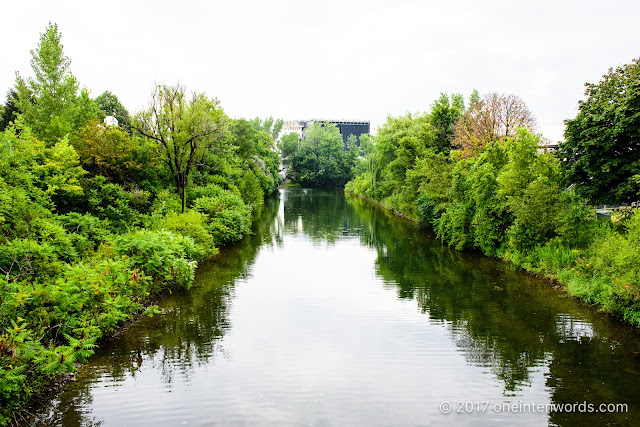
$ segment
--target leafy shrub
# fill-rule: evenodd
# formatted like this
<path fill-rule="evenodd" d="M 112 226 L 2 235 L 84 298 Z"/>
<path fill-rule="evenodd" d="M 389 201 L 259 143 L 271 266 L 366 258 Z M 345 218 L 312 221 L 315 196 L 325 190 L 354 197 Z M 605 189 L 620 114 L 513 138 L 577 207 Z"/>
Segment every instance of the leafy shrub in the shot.
<path fill-rule="evenodd" d="M 246 170 L 243 175 L 238 186 L 242 199 L 246 205 L 250 207 L 253 212 L 258 211 L 264 206 L 264 193 L 256 174 L 251 170 Z"/>
<path fill-rule="evenodd" d="M 434 222 L 439 216 L 437 209 L 438 204 L 434 199 L 427 194 L 421 194 L 416 200 L 416 208 L 418 220 L 419 224 L 423 226 L 432 226 Z"/>
<path fill-rule="evenodd" d="M 609 277 L 624 286 L 629 285 L 629 288 L 637 288 L 640 284 L 640 264 L 638 261 L 640 258 L 640 215 L 635 214 L 631 219 L 628 224 L 626 235 L 618 233 L 612 230 L 606 230 L 596 237 L 589 249 L 590 257 L 593 261 L 593 268 L 599 275 Z"/>
<path fill-rule="evenodd" d="M 448 206 L 446 210 L 441 216 L 438 221 L 435 229 L 436 233 L 441 240 L 446 240 L 452 246 L 459 250 L 469 248 L 471 245 L 472 237 L 469 233 L 470 221 L 470 205 L 460 202 L 454 202 Z"/>
<path fill-rule="evenodd" d="M 181 202 L 180 197 L 176 194 L 167 190 L 161 190 L 156 196 L 156 197 L 150 208 L 151 212 L 160 214 L 161 215 L 165 215 L 172 212 L 181 212 L 182 206 Z"/>
<path fill-rule="evenodd" d="M 48 199 L 40 199 L 41 194 L 37 191 L 37 195 L 29 194 L 28 191 L 20 186 L 9 186 L 0 176 L 0 242 L 5 239 L 18 238 L 25 238 L 32 237 L 32 223 L 36 218 L 45 217 L 51 217 L 52 213 L 48 208 L 49 204 Z M 39 202 L 32 199 L 39 199 Z"/>
<path fill-rule="evenodd" d="M 562 209 L 558 212 L 556 231 L 559 236 L 568 244 L 574 247 L 586 247 L 590 241 L 594 234 L 594 218 L 593 211 L 588 208 L 584 200 L 572 190 L 562 194 Z"/>
<path fill-rule="evenodd" d="M 571 268 L 580 255 L 580 251 L 573 249 L 568 246 L 559 238 L 555 238 L 546 243 L 544 246 L 536 246 L 531 252 L 532 263 L 536 272 L 557 278 L 558 273 L 564 269 Z"/>
<path fill-rule="evenodd" d="M 238 195 L 228 190 L 222 190 L 216 197 L 201 197 L 197 199 L 194 204 L 194 209 L 199 212 L 206 214 L 208 218 L 206 227 L 208 231 L 213 237 L 215 244 L 223 244 L 233 242 L 239 240 L 250 232 L 251 220 L 251 210 L 244 203 Z"/>
<path fill-rule="evenodd" d="M 129 199 L 129 203 L 131 207 L 139 212 L 143 213 L 147 213 L 151 205 L 151 199 L 152 195 L 151 192 L 139 188 L 135 188 L 131 191 L 127 192 Z"/>
<path fill-rule="evenodd" d="M 108 219 L 115 228 L 122 230 L 137 223 L 139 219 L 139 213 L 130 206 L 130 196 L 120 185 L 109 183 L 101 175 L 86 181 L 85 190 L 85 194 L 87 209 L 88 212 L 103 220 Z"/>
<path fill-rule="evenodd" d="M 190 188 L 187 194 L 187 203 L 190 207 L 199 197 L 216 197 L 222 194 L 225 190 L 229 190 L 230 186 L 235 188 L 232 184 L 230 185 L 225 179 L 223 183 L 210 183 L 206 185 L 198 186 L 194 186 Z M 238 171 L 239 175 L 243 172 Z"/>
<path fill-rule="evenodd" d="M 141 308 L 139 301 L 146 297 L 150 279 L 132 269 L 130 261 L 125 258 L 76 263 L 72 266 L 66 265 L 58 278 L 41 282 L 7 282 L 4 278 L 0 279 L 0 423 L 6 422 L 8 415 L 27 401 L 51 378 L 61 373 L 75 370 L 75 362 L 82 362 L 93 353 L 96 339 L 111 332 L 134 312 Z"/>
<path fill-rule="evenodd" d="M 59 260 L 66 262 L 78 261 L 79 256 L 74 244 L 74 239 L 66 231 L 60 222 L 50 218 L 39 217 L 32 221 L 33 236 L 43 243 L 50 243 L 53 248 L 55 254 Z"/>
<path fill-rule="evenodd" d="M 113 243 L 116 252 L 130 258 L 133 266 L 143 273 L 152 277 L 154 282 L 151 292 L 153 294 L 161 289 L 163 282 L 172 282 L 180 286 L 189 287 L 192 282 L 197 262 L 191 259 L 201 259 L 204 255 L 191 237 L 179 235 L 166 230 L 156 231 L 142 229 L 116 236 Z"/>
<path fill-rule="evenodd" d="M 57 219 L 71 236 L 74 246 L 78 252 L 80 257 L 85 257 L 94 251 L 110 234 L 108 221 L 102 221 L 97 217 L 90 214 L 83 214 L 75 212 L 71 212 L 64 215 L 59 215 Z"/>
<path fill-rule="evenodd" d="M 32 239 L 15 239 L 5 244 L 0 247 L 0 273 L 10 281 L 42 279 L 53 277 L 59 274 L 62 268 L 62 263 L 59 261 L 54 247 L 46 242 L 38 242 Z"/>
<path fill-rule="evenodd" d="M 177 213 L 173 212 L 166 215 L 161 223 L 160 227 L 175 233 L 192 238 L 197 246 L 199 251 L 203 253 L 205 257 L 215 255 L 218 251 L 214 244 L 213 238 L 205 228 L 207 217 L 205 214 L 192 210 L 188 210 L 184 213 Z M 202 259 L 196 259 L 199 261 Z"/>
<path fill-rule="evenodd" d="M 345 186 L 345 191 L 349 193 L 367 197 L 375 201 L 375 198 L 370 196 L 369 192 L 371 185 L 371 178 L 368 174 L 364 173 L 359 175 L 354 179 L 348 182 Z"/>

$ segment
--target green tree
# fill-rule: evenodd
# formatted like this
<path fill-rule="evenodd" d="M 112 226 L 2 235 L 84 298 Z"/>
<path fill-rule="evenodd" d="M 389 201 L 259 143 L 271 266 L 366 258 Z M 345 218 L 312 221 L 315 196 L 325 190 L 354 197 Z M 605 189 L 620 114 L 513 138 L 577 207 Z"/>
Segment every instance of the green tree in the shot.
<path fill-rule="evenodd" d="M 361 134 L 359 140 L 360 138 L 360 149 L 362 153 L 363 156 L 366 157 L 371 153 L 373 153 L 375 150 L 373 139 L 369 134 Z"/>
<path fill-rule="evenodd" d="M 465 109 L 463 96 L 459 94 L 452 94 L 450 98 L 448 94 L 442 93 L 439 99 L 432 104 L 430 115 L 430 121 L 436 133 L 435 140 L 435 144 L 438 151 L 448 154 L 451 148 L 454 132 L 453 128 L 459 117 L 463 114 Z"/>
<path fill-rule="evenodd" d="M 257 131 L 263 130 L 267 132 L 271 136 L 273 140 L 276 140 L 282 129 L 284 123 L 284 119 L 280 119 L 274 120 L 271 116 L 263 120 L 257 117 L 251 121 L 252 124 Z"/>
<path fill-rule="evenodd" d="M 131 131 L 130 114 L 120 102 L 116 95 L 109 91 L 105 91 L 94 100 L 98 106 L 106 115 L 115 117 L 118 121 L 119 125 L 129 132 Z"/>
<path fill-rule="evenodd" d="M 74 133 L 70 139 L 79 156 L 83 168 L 92 176 L 102 175 L 112 182 L 119 184 L 138 184 L 146 179 L 153 182 L 155 174 L 151 171 L 156 167 L 149 141 L 146 143 L 139 137 L 132 139 L 129 134 L 119 127 L 104 126 L 97 119 L 84 126 L 78 131 Z"/>
<path fill-rule="evenodd" d="M 56 24 L 49 24 L 45 32 L 41 34 L 39 46 L 31 52 L 31 65 L 35 78 L 24 79 L 16 72 L 16 96 L 14 102 L 26 124 L 31 128 L 35 136 L 49 143 L 53 143 L 71 131 L 78 128 L 97 114 L 97 107 L 89 97 L 85 89 L 78 95 L 79 84 L 69 69 L 71 61 L 64 54 L 61 42 L 61 35 Z"/>
<path fill-rule="evenodd" d="M 189 99 L 186 94 L 184 87 L 178 84 L 174 86 L 159 85 L 155 89 L 148 109 L 141 111 L 134 119 L 134 128 L 145 137 L 157 142 L 160 149 L 160 155 L 170 172 L 175 184 L 176 190 L 182 201 L 182 213 L 185 209 L 185 190 L 188 184 L 191 173 L 196 169 L 203 158 L 207 150 L 211 149 L 225 137 L 227 132 L 227 118 L 217 99 L 209 99 L 204 94 L 193 93 Z"/>
<path fill-rule="evenodd" d="M 285 163 L 290 163 L 292 159 L 297 151 L 300 145 L 300 135 L 294 132 L 284 135 L 283 135 L 278 143 L 278 147 L 280 150 L 282 158 Z"/>
<path fill-rule="evenodd" d="M 232 157 L 235 171 L 231 174 L 242 181 L 241 187 L 246 188 L 247 179 L 251 180 L 246 173 L 248 169 L 253 172 L 252 177 L 257 179 L 261 188 L 264 193 L 260 197 L 270 193 L 276 188 L 280 181 L 278 175 L 279 158 L 274 148 L 274 142 L 272 136 L 264 130 L 256 130 L 250 121 L 242 119 L 231 120 L 229 136 L 230 143 L 235 151 Z"/>
<path fill-rule="evenodd" d="M 392 200 L 386 200 L 395 208 L 399 208 L 398 203 L 405 203 L 414 204 L 407 199 L 407 194 L 401 195 L 406 184 L 406 171 L 413 168 L 418 157 L 422 156 L 427 148 L 434 148 L 435 144 L 434 131 L 427 114 L 412 115 L 408 114 L 400 117 L 389 117 L 386 123 L 379 130 L 376 139 L 376 145 L 378 165 L 380 172 L 380 178 L 378 182 L 378 189 L 380 198 L 392 197 Z M 404 201 L 394 200 L 398 198 L 404 199 Z"/>
<path fill-rule="evenodd" d="M 562 164 L 566 185 L 575 184 L 577 192 L 595 203 L 617 203 L 637 199 L 637 191 L 632 177 L 640 172 L 640 58 L 626 65 L 610 70 L 598 84 L 587 83 L 585 92 L 586 100 L 579 102 L 579 111 L 575 119 L 566 120 L 565 141 L 560 147 L 560 157 L 566 159 Z"/>
<path fill-rule="evenodd" d="M 347 160 L 350 164 L 355 165 L 356 161 L 357 161 L 361 154 L 360 149 L 358 145 L 358 137 L 352 134 L 347 137 Z"/>
<path fill-rule="evenodd" d="M 0 119 L 0 131 L 4 130 L 11 123 L 15 120 L 19 111 L 14 102 L 17 96 L 16 91 L 12 89 L 7 92 L 5 104 L 1 110 Z"/>
<path fill-rule="evenodd" d="M 561 197 L 562 193 L 560 172 L 558 160 L 549 153 L 537 153 L 541 137 L 521 128 L 517 133 L 515 138 L 509 140 L 506 145 L 508 161 L 497 180 L 499 185 L 498 193 L 513 216 L 513 223 L 508 232 L 510 246 L 517 249 L 526 248 L 538 243 L 542 244 L 556 235 L 556 231 L 561 205 Z"/>
<path fill-rule="evenodd" d="M 258 132 L 251 122 L 243 119 L 236 119 L 231 121 L 229 127 L 232 143 L 237 149 L 237 154 L 242 158 L 248 158 L 257 154 L 257 136 Z"/>
<path fill-rule="evenodd" d="M 348 151 L 344 151 L 344 143 L 339 130 L 334 124 L 316 122 L 307 131 L 305 137 L 293 158 L 292 164 L 293 172 L 293 180 L 303 185 L 313 187 L 341 187 L 351 178 L 354 164 Z"/>

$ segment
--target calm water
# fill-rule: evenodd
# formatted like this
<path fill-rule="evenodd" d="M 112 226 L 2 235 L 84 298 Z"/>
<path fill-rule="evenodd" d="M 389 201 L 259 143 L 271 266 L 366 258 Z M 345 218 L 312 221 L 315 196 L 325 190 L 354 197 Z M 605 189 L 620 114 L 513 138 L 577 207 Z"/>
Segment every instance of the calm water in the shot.
<path fill-rule="evenodd" d="M 137 322 L 129 331 L 104 347 L 52 401 L 36 411 L 41 422 L 48 425 L 386 425 L 493 425 L 499 422 L 529 425 L 639 424 L 640 417 L 640 334 L 553 290 L 548 283 L 527 276 L 498 261 L 450 250 L 412 225 L 358 199 L 345 198 L 339 191 L 282 190 L 279 196 L 268 201 L 251 237 L 222 253 L 216 260 L 200 267 L 194 287 L 188 292 L 175 291 L 160 302 L 163 314 Z M 531 405 L 582 403 L 628 403 L 628 413 L 549 413 Z M 444 415 L 440 409 L 442 402 L 451 403 L 452 412 Z M 513 404 L 508 413 L 502 404 Z"/>

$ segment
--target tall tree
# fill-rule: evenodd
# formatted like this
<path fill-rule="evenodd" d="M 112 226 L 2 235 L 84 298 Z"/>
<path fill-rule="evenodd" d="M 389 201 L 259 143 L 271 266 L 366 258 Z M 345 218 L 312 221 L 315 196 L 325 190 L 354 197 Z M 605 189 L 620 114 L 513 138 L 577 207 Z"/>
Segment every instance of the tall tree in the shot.
<path fill-rule="evenodd" d="M 575 184 L 579 193 L 595 203 L 618 203 L 638 198 L 634 175 L 640 174 L 640 57 L 628 64 L 609 71 L 598 84 L 587 83 L 585 92 L 586 100 L 579 102 L 579 111 L 575 119 L 566 120 L 565 141 L 560 147 L 561 157 L 565 159 L 562 165 L 567 184 Z"/>
<path fill-rule="evenodd" d="M 119 100 L 116 95 L 109 91 L 106 91 L 96 98 L 95 101 L 98 106 L 106 115 L 115 117 L 118 121 L 119 126 L 130 132 L 131 128 L 130 123 L 130 117 L 129 113 Z"/>
<path fill-rule="evenodd" d="M 136 115 L 134 119 L 134 127 L 140 134 L 157 142 L 161 151 L 161 156 L 169 169 L 175 183 L 176 190 L 182 201 L 182 213 L 185 209 L 185 190 L 189 181 L 190 175 L 199 164 L 207 150 L 211 149 L 224 138 L 227 132 L 227 118 L 217 99 L 209 99 L 203 94 L 194 92 L 190 98 L 185 94 L 185 88 L 178 84 L 174 86 L 160 85 L 156 86 L 152 95 L 149 107 Z"/>
<path fill-rule="evenodd" d="M 14 101 L 18 94 L 12 88 L 7 92 L 5 104 L 0 115 L 0 131 L 4 130 L 7 126 L 15 120 L 19 112 L 16 106 Z"/>
<path fill-rule="evenodd" d="M 454 133 L 453 128 L 460 115 L 464 113 L 464 98 L 459 94 L 453 94 L 450 96 L 442 92 L 440 98 L 433 103 L 431 108 L 430 117 L 431 124 L 436 133 L 436 137 L 435 144 L 438 151 L 448 154 L 451 148 L 451 143 Z"/>
<path fill-rule="evenodd" d="M 122 185 L 127 184 L 137 185 L 145 180 L 154 180 L 157 163 L 154 158 L 155 150 L 154 144 L 145 141 L 139 137 L 134 139 L 121 127 L 104 126 L 100 120 L 96 119 L 72 134 L 70 141 L 78 154 L 81 165 L 91 176 L 103 176 L 111 182 Z"/>
<path fill-rule="evenodd" d="M 482 99 L 478 99 L 477 92 L 473 91 L 469 107 L 459 118 L 454 127 L 452 145 L 463 152 L 463 156 L 477 155 L 486 144 L 497 141 L 504 142 L 510 137 L 514 137 L 518 128 L 522 127 L 531 131 L 535 130 L 536 122 L 534 117 L 523 100 L 517 96 L 494 93 L 487 94 Z"/>
<path fill-rule="evenodd" d="M 282 162 L 285 167 L 288 167 L 291 163 L 300 145 L 300 135 L 294 132 L 290 133 L 282 136 L 280 140 L 277 144 L 278 149 L 280 150 Z M 290 171 L 287 171 L 287 174 L 290 174 Z"/>
<path fill-rule="evenodd" d="M 270 117 L 263 120 L 258 117 L 254 118 L 251 122 L 257 131 L 263 130 L 269 134 L 275 140 L 277 139 L 282 129 L 284 123 L 283 119 L 279 119 L 275 120 L 271 115 Z"/>
<path fill-rule="evenodd" d="M 61 35 L 56 24 L 49 23 L 45 32 L 41 34 L 39 45 L 36 49 L 31 51 L 31 66 L 35 77 L 24 79 L 16 72 L 16 95 L 14 102 L 26 124 L 30 127 L 34 134 L 48 143 L 52 143 L 74 129 L 78 129 L 97 114 L 97 108 L 88 96 L 88 92 L 84 89 L 78 97 L 79 84 L 69 69 L 71 61 L 64 53 L 61 41 Z"/>
<path fill-rule="evenodd" d="M 256 141 L 258 132 L 252 122 L 242 119 L 236 119 L 231 121 L 229 128 L 233 143 L 237 148 L 237 154 L 242 158 L 249 158 L 257 153 L 257 145 Z"/>

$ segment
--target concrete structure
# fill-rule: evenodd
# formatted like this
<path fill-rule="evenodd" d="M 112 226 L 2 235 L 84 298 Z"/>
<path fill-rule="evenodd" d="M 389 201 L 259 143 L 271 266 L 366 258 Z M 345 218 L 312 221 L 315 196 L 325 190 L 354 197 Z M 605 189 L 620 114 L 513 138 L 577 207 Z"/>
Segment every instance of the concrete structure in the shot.
<path fill-rule="evenodd" d="M 558 150 L 559 148 L 559 143 L 557 142 L 551 142 L 550 140 L 544 139 L 539 143 L 538 153 L 539 152 L 554 152 Z"/>
<path fill-rule="evenodd" d="M 349 136 L 354 134 L 358 139 L 358 146 L 360 143 L 360 135 L 370 133 L 370 121 L 357 121 L 339 120 L 317 119 L 312 119 L 310 120 L 303 120 L 285 121 L 281 131 L 280 136 L 294 132 L 299 134 L 301 138 L 304 138 L 306 130 L 311 127 L 314 123 L 318 122 L 322 123 L 327 122 L 336 125 L 342 136 L 345 147 Z"/>
<path fill-rule="evenodd" d="M 286 135 L 292 133 L 297 133 L 302 139 L 304 126 L 305 122 L 303 121 L 285 121 L 278 137 L 279 140 L 282 135 Z"/>

